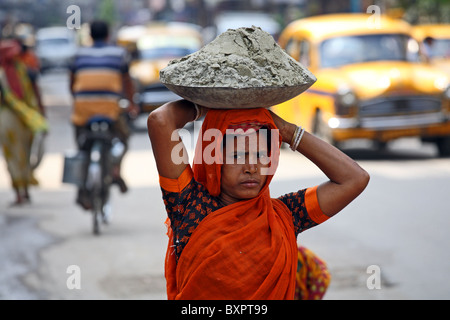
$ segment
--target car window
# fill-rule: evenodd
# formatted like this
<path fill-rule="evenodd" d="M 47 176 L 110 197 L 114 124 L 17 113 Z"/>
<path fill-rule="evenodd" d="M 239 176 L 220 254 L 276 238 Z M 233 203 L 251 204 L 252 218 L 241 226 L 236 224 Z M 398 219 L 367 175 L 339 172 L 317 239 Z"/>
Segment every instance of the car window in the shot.
<path fill-rule="evenodd" d="M 285 51 L 292 57 L 297 60 L 299 60 L 299 52 L 300 50 L 298 41 L 295 39 L 292 38 L 288 40 L 285 47 Z"/>
<path fill-rule="evenodd" d="M 430 48 L 430 56 L 431 58 L 444 57 L 450 57 L 450 39 L 434 39 L 434 40 Z"/>
<path fill-rule="evenodd" d="M 221 34 L 229 29 L 234 29 L 242 27 L 252 27 L 252 25 L 259 27 L 270 34 L 276 39 L 277 39 L 280 28 L 279 24 L 275 19 L 272 14 L 259 12 L 239 11 L 224 11 L 219 13 L 214 20 L 214 23 L 217 29 L 217 35 Z"/>
<path fill-rule="evenodd" d="M 310 63 L 310 44 L 308 41 L 304 40 L 303 39 L 300 43 L 300 49 L 299 62 L 303 65 L 307 67 L 309 67 Z"/>
<path fill-rule="evenodd" d="M 68 38 L 49 38 L 47 39 L 42 39 L 37 41 L 37 45 L 40 46 L 56 46 L 67 45 L 71 43 Z"/>
<path fill-rule="evenodd" d="M 144 60 L 156 59 L 175 58 L 182 57 L 195 52 L 195 50 L 187 49 L 189 48 L 169 47 L 163 47 L 161 48 L 155 48 L 144 50 L 139 50 L 138 54 L 138 58 Z"/>
<path fill-rule="evenodd" d="M 182 57 L 192 53 L 200 49 L 201 45 L 201 41 L 197 38 L 189 37 L 168 35 L 168 36 L 159 35 L 157 36 L 149 36 L 139 39 L 137 46 L 139 54 L 139 58 L 144 60 L 149 59 L 173 58 Z"/>
<path fill-rule="evenodd" d="M 418 61 L 418 45 L 412 38 L 406 35 L 396 34 L 378 34 L 374 35 L 365 35 L 338 37 L 328 39 L 323 41 L 320 46 L 320 64 L 322 68 L 333 67 L 338 67 L 344 65 L 363 62 L 374 61 Z"/>

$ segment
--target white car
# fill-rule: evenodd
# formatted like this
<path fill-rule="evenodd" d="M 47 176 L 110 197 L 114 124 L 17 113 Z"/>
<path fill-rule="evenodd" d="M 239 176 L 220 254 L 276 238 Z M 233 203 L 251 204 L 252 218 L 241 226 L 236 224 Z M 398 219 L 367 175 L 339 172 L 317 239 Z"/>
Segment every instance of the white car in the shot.
<path fill-rule="evenodd" d="M 261 12 L 237 11 L 225 11 L 216 16 L 215 20 L 216 32 L 216 36 L 230 29 L 236 29 L 242 27 L 250 27 L 254 26 L 259 27 L 263 30 L 270 34 L 276 39 L 281 30 L 280 26 L 273 16 L 267 13 Z"/>
<path fill-rule="evenodd" d="M 40 60 L 41 68 L 41 73 L 49 69 L 57 68 L 61 68 L 65 69 L 68 68 L 78 48 L 75 31 L 71 30 L 66 27 L 48 27 L 37 30 L 36 34 L 36 54 Z"/>

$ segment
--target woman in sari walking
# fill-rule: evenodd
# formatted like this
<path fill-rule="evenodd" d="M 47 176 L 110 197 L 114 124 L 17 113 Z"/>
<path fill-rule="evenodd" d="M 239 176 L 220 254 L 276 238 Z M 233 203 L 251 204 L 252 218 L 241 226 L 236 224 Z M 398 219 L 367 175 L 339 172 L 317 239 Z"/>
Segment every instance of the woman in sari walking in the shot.
<path fill-rule="evenodd" d="M 0 142 L 2 145 L 3 153 L 11 179 L 12 186 L 14 190 L 16 198 L 13 204 L 19 205 L 30 201 L 29 186 L 39 184 L 34 177 L 32 168 L 30 164 L 30 153 L 34 135 L 38 133 L 47 131 L 48 127 L 31 82 L 27 74 L 27 67 L 19 60 L 20 47 L 17 41 L 13 40 L 2 40 L 0 43 Z"/>

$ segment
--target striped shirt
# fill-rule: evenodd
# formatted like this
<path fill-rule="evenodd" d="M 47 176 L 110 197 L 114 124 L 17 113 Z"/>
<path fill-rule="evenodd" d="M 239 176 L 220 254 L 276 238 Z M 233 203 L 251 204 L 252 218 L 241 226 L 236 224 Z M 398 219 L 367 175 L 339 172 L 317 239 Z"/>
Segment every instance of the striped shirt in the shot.
<path fill-rule="evenodd" d="M 76 125 L 83 125 L 92 117 L 97 116 L 101 116 L 116 120 L 118 117 L 120 110 L 118 102 L 123 92 L 122 75 L 128 72 L 128 60 L 126 50 L 120 47 L 109 45 L 103 42 L 95 42 L 93 46 L 80 48 L 74 59 L 71 69 L 74 77 L 73 88 L 74 107 L 72 117 L 72 122 Z"/>

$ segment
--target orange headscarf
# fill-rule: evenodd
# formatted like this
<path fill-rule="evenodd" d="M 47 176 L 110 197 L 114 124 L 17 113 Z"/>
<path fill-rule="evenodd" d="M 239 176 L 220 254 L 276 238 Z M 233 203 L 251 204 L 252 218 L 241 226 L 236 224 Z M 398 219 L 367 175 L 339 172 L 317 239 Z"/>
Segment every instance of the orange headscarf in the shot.
<path fill-rule="evenodd" d="M 183 251 L 177 263 L 172 252 L 172 237 L 169 229 L 169 243 L 166 259 L 166 272 L 168 299 L 294 299 L 295 279 L 297 263 L 297 247 L 292 216 L 286 206 L 276 199 L 271 199 L 268 186 L 274 174 L 267 176 L 266 182 L 258 196 L 252 199 L 240 201 L 217 210 L 206 216 L 197 227 Z M 276 130 L 276 127 L 270 114 L 265 108 L 251 109 L 211 110 L 206 115 L 196 147 L 193 169 L 195 179 L 204 185 L 212 195 L 220 195 L 220 180 L 221 164 L 216 162 L 209 164 L 199 159 L 213 142 L 200 140 L 208 129 L 215 128 L 224 134 L 229 125 L 252 122 L 263 123 Z M 271 152 L 272 165 L 278 165 L 280 138 Z M 219 145 L 223 142 L 219 136 L 213 143 Z M 216 158 L 220 160 L 221 154 L 215 154 Z"/>
<path fill-rule="evenodd" d="M 17 59 L 20 53 L 20 46 L 18 42 L 14 40 L 2 40 L 0 43 L 0 67 L 4 69 L 6 77 L 8 81 L 9 86 L 17 98 L 22 99 L 24 98 L 24 94 L 19 74 L 16 67 Z"/>

